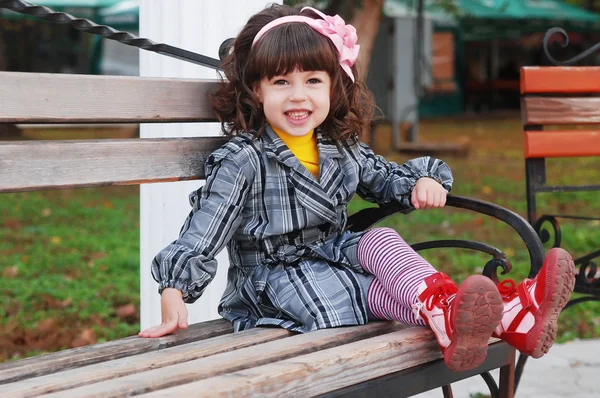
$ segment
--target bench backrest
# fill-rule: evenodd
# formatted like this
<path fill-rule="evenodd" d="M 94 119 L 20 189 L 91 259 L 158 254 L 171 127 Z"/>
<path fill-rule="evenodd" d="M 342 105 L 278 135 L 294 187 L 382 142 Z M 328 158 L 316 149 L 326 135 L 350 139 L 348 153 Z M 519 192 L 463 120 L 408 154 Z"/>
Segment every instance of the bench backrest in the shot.
<path fill-rule="evenodd" d="M 529 222 L 537 225 L 539 220 L 536 211 L 536 192 L 546 192 L 600 190 L 600 185 L 572 186 L 548 186 L 546 179 L 546 158 L 600 156 L 600 78 L 600 67 L 526 67 L 521 69 L 521 109 L 524 140 L 524 151 L 526 174 L 528 218 Z"/>
<path fill-rule="evenodd" d="M 214 80 L 207 80 L 51 74 L 0 72 L 0 123 L 27 124 L 134 123 L 203 122 L 217 121 L 206 96 L 220 84 Z M 10 192 L 45 189 L 134 184 L 199 179 L 204 178 L 204 162 L 207 156 L 227 140 L 223 137 L 194 138 L 122 139 L 42 141 L 0 141 L 0 192 Z"/>
<path fill-rule="evenodd" d="M 521 106 L 525 145 L 525 158 L 575 157 L 580 156 L 600 156 L 600 129 L 594 126 L 590 129 L 573 128 L 573 125 L 600 125 L 600 67 L 526 67 L 521 69 Z M 569 126 L 560 129 L 543 131 L 546 125 Z"/>

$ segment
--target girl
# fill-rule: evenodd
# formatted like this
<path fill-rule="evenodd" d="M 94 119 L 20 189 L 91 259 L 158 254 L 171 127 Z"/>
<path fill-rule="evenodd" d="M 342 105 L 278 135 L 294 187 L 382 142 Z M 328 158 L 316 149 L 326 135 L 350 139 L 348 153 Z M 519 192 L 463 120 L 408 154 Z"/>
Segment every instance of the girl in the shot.
<path fill-rule="evenodd" d="M 358 140 L 361 130 L 371 122 L 374 108 L 372 96 L 358 77 L 355 63 L 359 51 L 355 29 L 337 16 L 327 16 L 314 9 L 273 5 L 251 17 L 233 44 L 233 50 L 223 64 L 227 81 L 211 99 L 224 131 L 234 137 L 206 161 L 206 184 L 190 196 L 192 210 L 181 231 L 180 237 L 157 255 L 152 265 L 152 276 L 159 282 L 163 323 L 140 332 L 141 337 L 158 337 L 187 327 L 187 313 L 184 302 L 191 303 L 199 297 L 216 273 L 215 255 L 227 245 L 231 265 L 227 284 L 218 312 L 233 323 L 235 331 L 271 324 L 302 333 L 324 328 L 364 324 L 373 320 L 394 320 L 413 325 L 429 326 L 434 331 L 449 369 L 461 371 L 479 366 L 486 356 L 489 337 L 495 334 L 529 355 L 539 357 L 549 350 L 556 333 L 556 318 L 573 289 L 573 262 L 563 250 L 551 250 L 539 277 L 519 283 L 503 282 L 499 288 L 489 279 L 480 275 L 468 277 L 460 286 L 435 269 L 409 247 L 393 229 L 381 228 L 355 233 L 343 231 L 347 220 L 346 206 L 354 194 L 377 203 L 400 201 L 417 209 L 443 207 L 454 179 L 448 166 L 440 160 L 424 157 L 398 165 L 383 159 Z"/>

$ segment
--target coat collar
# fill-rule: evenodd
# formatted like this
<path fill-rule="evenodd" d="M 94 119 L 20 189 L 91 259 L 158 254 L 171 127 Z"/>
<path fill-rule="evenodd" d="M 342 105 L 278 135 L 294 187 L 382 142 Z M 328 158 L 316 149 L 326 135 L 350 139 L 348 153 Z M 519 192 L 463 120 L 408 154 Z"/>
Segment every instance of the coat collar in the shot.
<path fill-rule="evenodd" d="M 263 142 L 263 149 L 268 157 L 274 159 L 289 169 L 288 177 L 296 188 L 296 195 L 298 199 L 306 208 L 325 220 L 333 224 L 339 223 L 336 207 L 336 193 L 341 187 L 344 179 L 337 159 L 345 156 L 336 142 L 324 136 L 320 128 L 315 130 L 319 155 L 319 171 L 320 177 L 319 181 L 306 169 L 277 135 L 271 127 L 267 125 L 261 137 Z"/>
<path fill-rule="evenodd" d="M 270 126 L 266 125 L 264 132 L 262 133 L 263 145 L 265 151 L 269 157 L 277 158 L 283 164 L 289 165 L 289 158 L 291 157 L 295 159 L 294 155 L 278 136 Z M 323 163 L 323 159 L 330 158 L 342 158 L 345 156 L 336 142 L 324 136 L 320 127 L 315 130 L 315 132 L 319 154 L 319 160 L 320 164 Z"/>

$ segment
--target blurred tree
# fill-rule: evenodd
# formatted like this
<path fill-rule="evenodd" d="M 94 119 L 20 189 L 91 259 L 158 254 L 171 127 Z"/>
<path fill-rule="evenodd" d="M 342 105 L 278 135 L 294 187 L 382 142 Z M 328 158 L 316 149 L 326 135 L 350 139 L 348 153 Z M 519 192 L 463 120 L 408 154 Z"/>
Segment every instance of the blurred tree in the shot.
<path fill-rule="evenodd" d="M 329 15 L 333 15 L 338 14 L 355 27 L 358 35 L 358 43 L 361 47 L 358 63 L 361 67 L 359 71 L 364 80 L 368 73 L 369 61 L 371 57 L 372 49 L 382 16 L 383 7 L 385 0 L 328 0 L 324 1 L 312 0 L 284 0 L 284 3 L 290 5 L 311 5 Z M 446 10 L 450 12 L 456 12 L 456 7 L 453 0 L 432 0 L 427 3 L 437 3 Z M 413 0 L 413 6 L 416 11 L 419 2 L 423 2 L 426 0 Z"/>
<path fill-rule="evenodd" d="M 568 3 L 584 8 L 588 10 L 596 12 L 600 11 L 600 0 L 567 0 Z"/>

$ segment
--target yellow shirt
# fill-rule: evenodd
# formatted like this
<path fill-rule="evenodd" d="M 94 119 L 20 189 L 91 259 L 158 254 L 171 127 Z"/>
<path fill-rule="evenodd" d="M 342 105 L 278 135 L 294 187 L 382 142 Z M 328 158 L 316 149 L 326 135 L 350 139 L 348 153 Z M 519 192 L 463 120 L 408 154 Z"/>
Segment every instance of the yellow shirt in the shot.
<path fill-rule="evenodd" d="M 273 129 L 279 137 L 306 168 L 315 178 L 319 179 L 319 156 L 316 138 L 314 134 L 314 130 L 312 130 L 304 136 L 294 136 L 275 128 Z"/>

